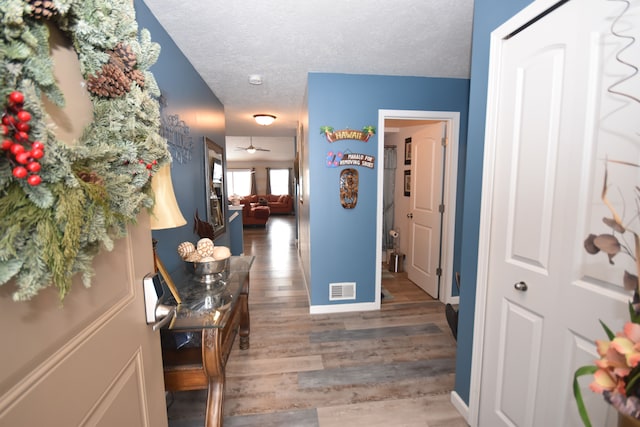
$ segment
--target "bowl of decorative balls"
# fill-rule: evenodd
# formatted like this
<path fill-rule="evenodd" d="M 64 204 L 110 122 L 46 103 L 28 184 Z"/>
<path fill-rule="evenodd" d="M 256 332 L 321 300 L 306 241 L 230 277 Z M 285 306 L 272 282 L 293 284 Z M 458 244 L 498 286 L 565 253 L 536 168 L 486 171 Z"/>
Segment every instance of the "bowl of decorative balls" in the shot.
<path fill-rule="evenodd" d="M 203 283 L 208 284 L 214 283 L 223 279 L 223 273 L 228 271 L 229 261 L 231 254 L 229 248 L 225 246 L 215 246 L 212 240 L 208 238 L 203 238 L 198 241 L 196 245 L 190 242 L 183 242 L 178 247 L 178 254 L 185 262 L 189 271 L 194 275 L 197 280 Z"/>

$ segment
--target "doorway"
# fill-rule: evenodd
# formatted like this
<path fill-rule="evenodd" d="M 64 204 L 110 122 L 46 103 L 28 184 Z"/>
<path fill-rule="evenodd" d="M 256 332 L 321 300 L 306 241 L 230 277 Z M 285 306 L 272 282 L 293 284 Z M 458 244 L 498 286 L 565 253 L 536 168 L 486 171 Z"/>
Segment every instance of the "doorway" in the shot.
<path fill-rule="evenodd" d="M 444 303 L 458 304 L 458 296 L 452 296 L 453 282 L 453 256 L 455 229 L 455 209 L 459 136 L 459 112 L 445 112 L 402 110 L 379 110 L 378 128 L 379 132 L 379 145 L 378 156 L 381 160 L 384 156 L 385 137 L 390 141 L 395 139 L 397 147 L 396 199 L 401 198 L 403 203 L 397 203 L 394 227 L 400 229 L 400 244 L 401 252 L 406 253 L 410 251 L 409 246 L 411 239 L 407 215 L 411 213 L 408 209 L 408 197 L 403 197 L 405 188 L 403 178 L 405 170 L 410 170 L 410 164 L 405 165 L 405 146 L 397 143 L 398 134 L 403 134 L 400 130 L 410 128 L 418 130 L 422 127 L 446 125 L 446 154 L 443 158 L 442 193 L 442 202 L 444 206 L 441 228 L 440 250 L 435 261 L 441 267 L 441 274 L 439 279 L 438 290 L 433 297 Z M 383 207 L 382 190 L 378 192 L 377 239 L 379 243 L 377 250 L 377 265 L 381 266 L 388 254 L 382 249 L 383 231 Z M 378 188 L 384 189 L 383 171 L 381 167 L 378 171 Z M 376 282 L 377 294 L 380 295 L 382 274 L 378 272 Z"/>

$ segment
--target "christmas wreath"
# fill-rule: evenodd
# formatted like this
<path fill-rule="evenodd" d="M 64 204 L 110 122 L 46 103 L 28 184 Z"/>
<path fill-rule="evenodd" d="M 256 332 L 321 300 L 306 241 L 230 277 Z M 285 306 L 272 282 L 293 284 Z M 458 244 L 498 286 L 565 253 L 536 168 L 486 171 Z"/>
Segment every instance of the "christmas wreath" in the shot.
<path fill-rule="evenodd" d="M 148 68 L 157 60 L 161 48 L 151 41 L 149 31 L 138 29 L 131 0 L 2 0 L 0 4 L 0 110 L 2 114 L 0 158 L 0 286 L 14 279 L 17 289 L 13 294 L 13 300 L 29 300 L 47 286 L 55 285 L 62 300 L 68 292 L 74 275 L 80 272 L 85 287 L 91 284 L 93 258 L 101 248 L 112 250 L 113 240 L 125 235 L 127 224 L 134 223 L 140 210 L 154 206 L 150 178 L 159 167 L 170 160 L 166 142 L 159 134 L 158 86 Z M 59 141 L 51 127 L 45 124 L 44 98 L 59 106 L 64 105 L 64 97 L 56 83 L 49 51 L 49 26 L 57 27 L 71 40 L 79 59 L 82 74 L 93 105 L 93 121 L 86 127 L 79 141 Z"/>

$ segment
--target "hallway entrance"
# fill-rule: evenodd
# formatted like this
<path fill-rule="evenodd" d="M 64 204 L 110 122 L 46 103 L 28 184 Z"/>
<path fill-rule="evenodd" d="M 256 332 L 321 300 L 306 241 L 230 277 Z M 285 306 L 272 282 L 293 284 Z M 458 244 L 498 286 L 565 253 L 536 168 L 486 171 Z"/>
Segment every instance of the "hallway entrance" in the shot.
<path fill-rule="evenodd" d="M 466 422 L 449 401 L 454 382 L 456 344 L 445 320 L 443 304 L 431 298 L 400 274 L 386 284 L 394 297 L 378 311 L 310 315 L 308 298 L 294 240 L 295 216 L 273 216 L 265 228 L 244 229 L 245 254 L 256 256 L 251 272 L 251 287 L 249 299 L 251 319 L 251 349 L 240 351 L 236 342 L 226 368 L 224 426 L 269 426 L 332 427 L 378 425 L 401 425 L 405 426 L 446 425 L 452 427 L 466 427 Z M 169 397 L 169 427 L 201 427 L 206 391 L 177 392 Z"/>

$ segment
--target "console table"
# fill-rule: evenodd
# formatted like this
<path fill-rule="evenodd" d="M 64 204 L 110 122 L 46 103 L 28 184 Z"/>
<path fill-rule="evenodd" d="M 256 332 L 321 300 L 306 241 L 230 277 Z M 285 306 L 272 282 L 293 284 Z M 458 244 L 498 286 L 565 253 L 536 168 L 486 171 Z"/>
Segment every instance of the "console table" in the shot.
<path fill-rule="evenodd" d="M 176 314 L 167 329 L 163 330 L 163 358 L 165 389 L 169 391 L 179 391 L 208 389 L 205 423 L 206 427 L 222 426 L 223 418 L 223 391 L 225 380 L 225 365 L 237 334 L 240 338 L 240 349 L 249 349 L 250 322 L 248 304 L 249 282 L 249 271 L 254 260 L 254 256 L 231 256 L 228 271 L 222 274 L 221 281 L 213 286 L 206 286 L 186 270 L 171 273 L 183 302 L 177 306 Z M 193 337 L 197 338 L 185 346 L 166 345 L 169 339 Z"/>

